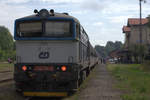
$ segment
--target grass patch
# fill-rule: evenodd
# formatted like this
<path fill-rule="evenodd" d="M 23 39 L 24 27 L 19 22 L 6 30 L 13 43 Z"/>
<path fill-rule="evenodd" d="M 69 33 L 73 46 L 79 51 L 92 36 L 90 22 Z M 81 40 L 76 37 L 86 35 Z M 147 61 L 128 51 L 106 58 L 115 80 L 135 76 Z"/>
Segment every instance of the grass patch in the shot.
<path fill-rule="evenodd" d="M 125 91 L 127 91 L 121 96 L 123 100 L 150 100 L 150 72 L 147 72 L 141 69 L 141 65 L 139 64 L 125 64 L 127 65 L 123 64 L 110 64 L 108 65 L 107 66 L 108 70 L 111 71 L 113 76 L 119 81 L 117 85 L 116 86 L 122 90 Z"/>
<path fill-rule="evenodd" d="M 13 69 L 14 64 L 12 62 L 12 64 L 0 62 L 0 70 L 11 69 Z"/>
<path fill-rule="evenodd" d="M 149 60 L 145 60 L 143 64 L 141 65 L 141 69 L 145 71 L 149 71 L 150 73 L 150 61 Z"/>

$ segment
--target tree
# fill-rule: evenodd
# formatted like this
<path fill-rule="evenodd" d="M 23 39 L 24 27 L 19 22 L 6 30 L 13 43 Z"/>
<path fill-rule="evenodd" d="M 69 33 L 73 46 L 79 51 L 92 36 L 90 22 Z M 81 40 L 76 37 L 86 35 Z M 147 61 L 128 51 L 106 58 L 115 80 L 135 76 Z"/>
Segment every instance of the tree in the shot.
<path fill-rule="evenodd" d="M 148 27 L 150 27 L 150 15 L 148 15 L 147 19 L 148 17 Z"/>
<path fill-rule="evenodd" d="M 121 41 L 117 41 L 113 44 L 115 44 L 115 49 L 120 49 L 124 46 L 123 45 Z"/>
<path fill-rule="evenodd" d="M 13 38 L 11 34 L 7 28 L 3 26 L 0 26 L 0 46 L 1 50 L 13 50 L 13 47 L 14 43 Z"/>
<path fill-rule="evenodd" d="M 114 50 L 115 50 L 115 45 L 112 41 L 108 41 L 105 47 L 106 52 L 108 53 Z"/>
<path fill-rule="evenodd" d="M 14 56 L 15 52 L 15 50 L 14 46 L 15 48 L 13 38 L 11 34 L 7 28 L 3 26 L 0 26 L 0 60 L 3 60 L 1 61 L 9 59 L 7 58 L 9 57 L 14 58 L 15 54 Z"/>
<path fill-rule="evenodd" d="M 100 57 L 106 57 L 105 47 L 104 46 L 96 45 L 95 48 L 97 52 L 102 56 Z"/>
<path fill-rule="evenodd" d="M 106 45 L 104 46 L 96 45 L 95 48 L 100 55 L 105 58 L 106 57 L 110 54 L 109 53 L 113 51 L 114 50 L 121 49 L 123 45 L 121 41 L 111 42 L 113 41 L 108 41 Z"/>

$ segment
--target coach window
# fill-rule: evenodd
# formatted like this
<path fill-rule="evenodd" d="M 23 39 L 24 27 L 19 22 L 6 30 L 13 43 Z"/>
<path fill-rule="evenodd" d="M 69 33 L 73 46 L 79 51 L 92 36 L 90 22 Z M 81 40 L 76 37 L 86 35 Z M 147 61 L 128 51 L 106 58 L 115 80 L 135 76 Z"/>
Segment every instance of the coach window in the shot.
<path fill-rule="evenodd" d="M 80 33 L 83 34 L 83 28 L 84 27 L 80 26 Z"/>
<path fill-rule="evenodd" d="M 80 28 L 80 39 L 82 42 L 83 44 L 84 42 L 84 30 L 82 26 Z"/>
<path fill-rule="evenodd" d="M 81 42 L 82 32 L 82 26 L 80 26 L 80 31 L 79 38 Z"/>
<path fill-rule="evenodd" d="M 76 27 L 76 36 L 78 40 L 79 38 L 80 30 L 80 26 L 77 22 Z"/>

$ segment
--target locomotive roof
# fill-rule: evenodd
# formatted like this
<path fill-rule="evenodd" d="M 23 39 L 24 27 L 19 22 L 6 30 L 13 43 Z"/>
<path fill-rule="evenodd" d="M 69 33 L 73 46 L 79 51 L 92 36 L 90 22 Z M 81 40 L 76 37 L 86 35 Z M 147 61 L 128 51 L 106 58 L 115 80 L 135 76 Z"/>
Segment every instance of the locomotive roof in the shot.
<path fill-rule="evenodd" d="M 75 22 L 80 23 L 78 19 L 72 16 L 62 13 L 56 13 L 55 11 L 54 16 L 49 16 L 48 19 L 49 17 L 54 18 L 70 18 L 74 20 Z M 41 17 L 36 14 L 32 14 L 34 15 L 31 15 L 20 18 L 18 19 L 22 19 L 33 18 L 38 18 L 39 16 L 39 18 Z"/>

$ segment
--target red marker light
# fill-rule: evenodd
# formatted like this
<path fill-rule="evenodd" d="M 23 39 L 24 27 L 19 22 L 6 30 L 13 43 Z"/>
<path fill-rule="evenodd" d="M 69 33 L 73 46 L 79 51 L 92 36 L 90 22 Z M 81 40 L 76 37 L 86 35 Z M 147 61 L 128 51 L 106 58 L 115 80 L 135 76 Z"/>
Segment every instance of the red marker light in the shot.
<path fill-rule="evenodd" d="M 22 68 L 23 71 L 26 71 L 27 69 L 28 68 L 24 65 Z"/>
<path fill-rule="evenodd" d="M 67 69 L 67 67 L 66 66 L 62 66 L 61 69 L 62 71 L 66 71 Z"/>

